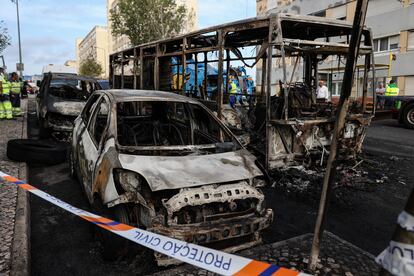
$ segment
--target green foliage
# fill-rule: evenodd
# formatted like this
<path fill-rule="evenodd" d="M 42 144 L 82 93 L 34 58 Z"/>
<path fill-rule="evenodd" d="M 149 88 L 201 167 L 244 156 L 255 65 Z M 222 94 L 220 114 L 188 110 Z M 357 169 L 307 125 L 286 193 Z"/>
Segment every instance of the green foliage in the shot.
<path fill-rule="evenodd" d="M 102 75 L 103 71 L 101 64 L 99 64 L 96 60 L 92 58 L 88 58 L 81 63 L 79 69 L 79 74 L 84 76 L 93 77 L 98 77 Z"/>
<path fill-rule="evenodd" d="M 1 53 L 10 45 L 10 41 L 11 41 L 10 37 L 8 34 L 8 30 L 4 25 L 4 21 L 0 21 L 0 53 Z"/>
<path fill-rule="evenodd" d="M 174 0 L 120 0 L 117 6 L 110 11 L 110 18 L 113 28 L 112 34 L 116 36 L 126 35 L 130 40 L 133 46 L 160 39 L 168 38 L 180 33 L 183 29 L 186 21 L 191 18 L 192 15 L 188 14 L 185 5 L 177 5 Z"/>

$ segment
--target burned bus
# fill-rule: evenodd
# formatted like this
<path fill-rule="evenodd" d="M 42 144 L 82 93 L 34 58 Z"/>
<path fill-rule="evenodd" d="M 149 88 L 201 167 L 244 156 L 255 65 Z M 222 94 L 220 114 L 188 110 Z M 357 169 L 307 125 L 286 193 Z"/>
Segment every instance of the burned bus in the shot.
<path fill-rule="evenodd" d="M 148 43 L 115 53 L 110 56 L 110 84 L 114 88 L 157 90 L 168 91 L 199 99 L 202 103 L 215 112 L 233 131 L 248 133 L 253 140 L 255 151 L 262 153 L 267 169 L 276 169 L 298 164 L 309 166 L 322 165 L 327 158 L 335 120 L 336 108 L 335 102 L 338 97 L 332 94 L 333 84 L 342 78 L 352 30 L 352 24 L 346 21 L 310 16 L 302 16 L 286 14 L 273 14 L 268 16 L 249 19 L 212 27 L 176 37 Z M 373 80 L 375 76 L 372 35 L 369 29 L 365 28 L 359 51 L 358 65 L 359 77 L 355 82 L 345 128 L 341 141 L 340 159 L 354 158 L 360 152 L 367 129 L 375 112 L 375 102 Z M 328 99 L 318 99 L 316 93 L 320 79 L 327 81 L 331 94 Z M 237 105 L 230 106 L 230 81 L 237 83 Z M 234 68 L 241 67 L 248 69 L 248 73 L 242 73 Z M 250 89 L 243 89 L 247 84 L 245 80 L 249 80 Z M 255 75 L 256 82 L 251 81 Z"/>

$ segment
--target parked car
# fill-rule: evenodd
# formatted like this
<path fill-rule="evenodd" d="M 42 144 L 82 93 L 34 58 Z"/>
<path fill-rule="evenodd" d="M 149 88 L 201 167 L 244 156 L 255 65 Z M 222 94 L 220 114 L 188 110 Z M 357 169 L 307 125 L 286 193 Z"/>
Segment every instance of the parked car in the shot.
<path fill-rule="evenodd" d="M 28 81 L 24 81 L 21 93 L 22 98 L 25 97 L 26 97 L 30 94 L 36 94 L 38 90 L 38 88 L 35 84 Z"/>
<path fill-rule="evenodd" d="M 27 89 L 28 94 L 37 94 L 39 90 L 39 87 L 35 84 L 37 83 L 32 82 L 28 82 L 28 91 Z"/>
<path fill-rule="evenodd" d="M 110 84 L 108 80 L 98 80 L 98 82 L 103 90 L 107 90 L 110 89 Z"/>
<path fill-rule="evenodd" d="M 95 79 L 91 78 L 83 77 L 71 74 L 62 74 L 46 73 L 41 83 L 39 92 L 36 99 L 37 115 L 39 123 L 40 135 L 42 137 L 46 137 L 55 132 L 62 132 L 67 134 L 71 132 L 73 128 L 73 123 L 75 119 L 81 112 L 90 95 L 96 90 L 102 89 Z"/>
<path fill-rule="evenodd" d="M 106 90 L 95 92 L 87 102 L 80 116 L 76 119 L 72 138 L 71 171 L 82 184 L 90 203 L 96 211 L 115 220 L 189 242 L 201 244 L 231 252 L 251 247 L 261 242 L 260 232 L 269 226 L 273 218 L 273 210 L 265 208 L 264 196 L 260 189 L 266 184 L 263 173 L 256 164 L 256 158 L 244 148 L 233 134 L 212 112 L 199 102 L 187 97 L 165 92 L 132 90 Z M 110 232 L 105 231 L 100 234 L 104 250 L 104 257 L 112 259 L 119 257 L 128 245 L 126 240 L 109 239 Z M 173 259 L 156 254 L 158 265 L 169 265 L 175 263 Z"/>

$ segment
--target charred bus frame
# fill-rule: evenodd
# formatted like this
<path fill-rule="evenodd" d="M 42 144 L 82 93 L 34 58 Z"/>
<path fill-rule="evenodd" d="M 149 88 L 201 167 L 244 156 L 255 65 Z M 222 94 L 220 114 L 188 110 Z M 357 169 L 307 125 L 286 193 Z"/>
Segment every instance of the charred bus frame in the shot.
<path fill-rule="evenodd" d="M 205 67 L 202 86 L 196 88 L 196 95 L 212 109 L 217 111 L 221 119 L 223 115 L 223 105 L 228 99 L 228 86 L 223 83 L 228 77 L 231 61 L 242 61 L 246 66 L 262 65 L 260 85 L 260 90 L 254 95 L 257 102 L 266 103 L 265 121 L 266 165 L 268 169 L 280 168 L 298 162 L 311 162 L 317 160 L 322 164 L 327 154 L 335 118 L 335 106 L 319 103 L 316 97 L 319 64 L 331 56 L 345 57 L 349 48 L 349 39 L 353 27 L 349 22 L 318 17 L 283 14 L 276 14 L 268 16 L 249 19 L 213 27 L 172 38 L 141 45 L 110 55 L 110 82 L 113 88 L 146 89 L 168 91 L 184 94 L 186 77 L 176 77 L 174 90 L 170 84 L 171 57 L 175 57 L 179 61 L 175 65 L 182 76 L 186 76 L 186 64 L 195 64 L 195 84 L 199 77 L 197 67 L 202 62 Z M 361 102 L 352 107 L 347 117 L 346 130 L 342 138 L 343 147 L 341 151 L 344 158 L 353 157 L 360 151 L 367 128 L 375 112 L 375 88 L 372 84 L 372 98 L 368 98 L 368 83 L 369 73 L 375 79 L 374 57 L 372 49 L 373 42 L 370 30 L 365 28 L 363 32 L 363 42 L 360 46 L 361 61 L 364 71 Z M 217 64 L 217 88 L 214 101 L 207 101 L 207 66 L 211 63 Z M 294 71 L 299 70 L 298 62 L 301 57 L 303 63 L 303 82 L 302 91 L 292 83 Z M 278 85 L 271 84 L 275 75 L 274 60 L 279 60 L 282 66 Z M 256 46 L 256 56 L 244 57 L 239 48 Z M 295 60 L 291 78 L 287 72 L 287 59 Z M 208 59 L 208 53 L 217 53 L 217 59 Z M 272 90 L 276 85 L 279 90 L 278 94 L 272 96 Z M 372 99 L 372 109 L 368 108 Z"/>

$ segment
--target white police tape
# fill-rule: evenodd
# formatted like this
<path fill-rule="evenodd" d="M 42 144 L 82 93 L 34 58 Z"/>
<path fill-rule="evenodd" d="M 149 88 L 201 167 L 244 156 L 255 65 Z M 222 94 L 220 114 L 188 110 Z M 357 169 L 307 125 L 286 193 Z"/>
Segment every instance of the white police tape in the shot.
<path fill-rule="evenodd" d="M 394 275 L 414 275 L 414 245 L 407 244 L 391 241 L 389 246 L 376 258 L 376 262 L 380 265 L 385 269 Z"/>
<path fill-rule="evenodd" d="M 0 178 L 6 181 L 17 185 L 35 195 L 71 213 L 95 224 L 100 227 L 105 229 L 136 243 L 181 261 L 212 272 L 223 275 L 259 275 L 264 276 L 271 275 L 284 276 L 307 275 L 307 274 L 277 266 L 216 250 L 164 236 L 114 221 L 94 214 L 75 207 L 18 179 L 4 173 L 0 171 Z"/>

